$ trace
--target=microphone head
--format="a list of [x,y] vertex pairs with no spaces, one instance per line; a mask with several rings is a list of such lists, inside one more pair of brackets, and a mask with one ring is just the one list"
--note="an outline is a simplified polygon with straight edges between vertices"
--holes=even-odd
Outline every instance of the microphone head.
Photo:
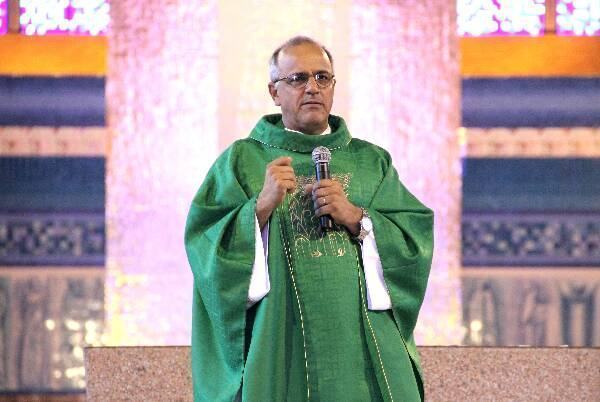
[[321,146],[314,148],[312,152],[312,159],[315,164],[322,163],[329,163],[331,159],[331,153],[329,149],[325,147]]

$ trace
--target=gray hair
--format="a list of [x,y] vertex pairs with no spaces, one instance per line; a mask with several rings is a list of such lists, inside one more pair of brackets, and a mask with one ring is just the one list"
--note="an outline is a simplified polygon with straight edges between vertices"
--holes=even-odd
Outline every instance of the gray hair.
[[279,54],[289,48],[305,44],[310,44],[320,48],[325,52],[330,62],[333,70],[333,58],[329,50],[324,46],[318,42],[311,38],[306,36],[295,36],[288,40],[276,49],[273,53],[269,61],[269,73],[270,81],[272,82],[276,81],[279,77],[279,71],[278,62]]

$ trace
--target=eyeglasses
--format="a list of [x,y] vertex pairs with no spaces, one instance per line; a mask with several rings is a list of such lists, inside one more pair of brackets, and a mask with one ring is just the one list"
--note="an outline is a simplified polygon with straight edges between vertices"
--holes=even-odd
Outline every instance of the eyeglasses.
[[317,86],[324,89],[330,86],[334,81],[334,75],[327,72],[319,72],[311,74],[304,72],[300,72],[298,73],[294,73],[276,80],[272,83],[274,84],[280,81],[284,81],[292,87],[297,89],[304,88],[307,84],[311,76],[315,79]]

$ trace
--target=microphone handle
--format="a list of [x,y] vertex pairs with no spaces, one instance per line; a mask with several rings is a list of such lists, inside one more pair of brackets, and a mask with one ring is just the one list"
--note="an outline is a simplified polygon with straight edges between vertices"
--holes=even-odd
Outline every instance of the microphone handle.
[[[329,167],[329,163],[316,163],[315,166],[316,179],[319,181],[323,179],[330,179],[331,177]],[[333,221],[330,215],[324,215],[320,217],[320,226],[322,231],[333,230]]]

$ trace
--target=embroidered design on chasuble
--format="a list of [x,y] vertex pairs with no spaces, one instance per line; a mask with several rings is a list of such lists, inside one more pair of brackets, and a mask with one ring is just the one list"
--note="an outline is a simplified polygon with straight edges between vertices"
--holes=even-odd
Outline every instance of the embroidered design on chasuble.
[[[347,247],[348,245],[349,235],[346,230],[334,223],[334,230],[330,231],[323,235],[319,229],[319,221],[314,212],[314,206],[312,198],[304,193],[304,187],[308,184],[314,184],[316,180],[314,176],[296,176],[296,188],[289,198],[288,210],[293,231],[293,242],[296,253],[300,258],[312,257],[317,258],[324,256],[332,256],[343,257],[348,251]],[[351,172],[332,174],[332,179],[339,182],[347,196],[352,176]]]

